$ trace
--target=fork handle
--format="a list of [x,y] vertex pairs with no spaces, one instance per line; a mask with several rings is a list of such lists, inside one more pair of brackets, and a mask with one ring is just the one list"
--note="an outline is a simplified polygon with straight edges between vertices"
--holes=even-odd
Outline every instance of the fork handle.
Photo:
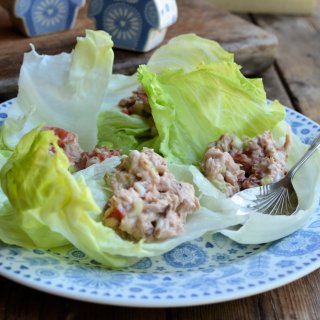
[[293,178],[296,173],[300,168],[311,156],[318,148],[320,145],[320,135],[318,135],[313,141],[307,151],[302,157],[289,171],[287,175],[288,176],[291,178]]

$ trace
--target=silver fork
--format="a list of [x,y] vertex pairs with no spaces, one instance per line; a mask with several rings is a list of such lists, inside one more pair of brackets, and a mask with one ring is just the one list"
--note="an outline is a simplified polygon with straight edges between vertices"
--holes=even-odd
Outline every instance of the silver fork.
[[277,182],[257,187],[246,189],[235,194],[231,199],[233,201],[241,207],[247,210],[251,210],[260,212],[264,214],[277,215],[292,215],[298,211],[299,207],[297,195],[292,184],[292,180],[297,172],[316,150],[320,144],[320,135],[314,139],[306,153],[302,157],[289,171],[286,176]]

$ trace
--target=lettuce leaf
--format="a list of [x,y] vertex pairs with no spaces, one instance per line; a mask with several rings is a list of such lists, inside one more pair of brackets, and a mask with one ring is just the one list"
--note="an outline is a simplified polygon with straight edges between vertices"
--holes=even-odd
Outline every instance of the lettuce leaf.
[[224,133],[234,134],[240,138],[245,136],[252,137],[266,130],[270,130],[285,117],[285,111],[282,105],[276,101],[267,105],[266,95],[261,81],[253,81],[244,77],[236,64],[227,62],[221,62],[213,64],[200,65],[191,72],[186,72],[182,70],[168,70],[158,74],[151,72],[147,66],[140,66],[138,70],[138,77],[147,93],[152,111],[153,118],[159,135],[158,140],[159,150],[169,161],[188,164],[198,164],[202,157],[208,143],[217,139]]
[[19,245],[25,247],[51,248],[69,244],[68,240],[62,236],[59,229],[53,230],[49,222],[51,216],[61,217],[65,215],[72,215],[74,211],[78,212],[83,211],[96,213],[100,212],[92,197],[91,192],[82,178],[76,179],[72,176],[68,169],[70,165],[67,157],[57,144],[57,138],[52,131],[39,131],[36,128],[22,138],[11,156],[1,170],[0,175],[2,189],[8,200],[2,195],[0,211],[0,239],[7,243]]
[[221,47],[218,42],[203,38],[193,34],[184,34],[171,39],[167,44],[157,49],[150,58],[148,62],[149,70],[155,73],[160,73],[168,69],[182,69],[188,73],[201,64],[211,64],[217,62],[234,62],[234,55],[228,52]]
[[13,149],[21,137],[31,129],[43,123],[52,126],[60,127],[78,134],[81,147],[85,150],[91,150],[97,143],[97,128],[96,124],[97,116],[106,93],[109,80],[112,72],[113,60],[114,55],[112,49],[113,43],[110,36],[106,32],[86,30],[86,36],[77,38],[77,45],[71,54],[63,53],[53,56],[39,55],[32,46],[31,52],[25,54],[19,77],[19,89],[18,96],[13,106],[9,110],[9,116],[1,130],[1,138],[6,147]]

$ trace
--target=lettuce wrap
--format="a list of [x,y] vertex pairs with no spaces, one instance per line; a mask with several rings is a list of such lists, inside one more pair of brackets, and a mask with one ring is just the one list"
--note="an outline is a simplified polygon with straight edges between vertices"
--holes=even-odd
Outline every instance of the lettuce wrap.
[[[266,130],[272,130],[285,116],[285,110],[277,100],[268,105],[262,79],[248,79],[241,74],[240,68],[233,60],[233,55],[228,53],[214,41],[204,39],[192,34],[186,34],[173,39],[166,45],[155,51],[147,65],[139,67],[138,74],[130,77],[119,77],[115,76],[111,77],[108,97],[104,102],[98,119],[99,143],[111,145],[115,148],[119,148],[126,152],[131,149],[140,149],[144,146],[152,148],[163,155],[171,162],[198,165],[208,143],[217,139],[224,133],[234,134],[240,137],[252,137]],[[136,114],[132,115],[123,114],[118,105],[120,100],[129,96],[139,85],[146,91],[150,105],[152,117],[156,131],[152,128],[145,118]]]
[[[319,169],[320,157],[318,152],[304,166],[294,180],[295,185],[301,205],[298,214],[291,216],[268,216],[253,212],[243,213],[241,209],[209,182],[194,165],[171,164],[170,169],[177,179],[193,184],[200,200],[201,208],[187,219],[184,233],[179,236],[163,241],[147,243],[142,240],[138,242],[124,240],[112,229],[103,225],[101,221],[101,213],[112,192],[106,184],[104,178],[105,174],[112,171],[120,161],[120,157],[113,157],[74,174],[68,170],[69,162],[63,151],[57,144],[57,138],[52,131],[41,131],[35,129],[23,137],[3,167],[0,176],[3,193],[0,199],[0,239],[7,243],[29,248],[53,249],[72,244],[92,258],[108,267],[122,267],[132,264],[139,258],[156,256],[166,252],[182,243],[196,238],[206,233],[220,232],[240,243],[264,243],[278,239],[301,228],[309,219],[318,203],[318,196],[320,189],[320,169],[315,175],[314,168]],[[306,147],[296,137],[290,152],[290,166],[305,151]],[[274,136],[282,137],[281,131],[286,131],[286,126],[282,124],[275,129]],[[305,177],[307,177],[310,188],[313,192],[305,191]],[[52,145],[56,153],[47,152]]]
[[[293,185],[297,193],[299,205],[298,212],[290,216],[272,215],[268,215],[257,212],[250,212],[247,221],[241,228],[233,229],[228,229],[221,231],[226,236],[237,242],[245,244],[254,244],[265,243],[280,239],[302,228],[311,218],[319,204],[320,184],[320,152],[318,150],[297,173],[293,180]],[[292,135],[293,140],[290,146],[288,161],[288,168],[291,168],[295,163],[299,161],[302,156],[308,149],[308,145],[303,144],[296,135]],[[279,125],[276,129],[279,129]]]
[[[2,150],[0,154],[1,179],[0,206],[0,241],[28,248],[58,249],[66,245],[73,245],[107,267],[122,267],[132,264],[139,258],[156,256],[166,252],[182,243],[196,238],[208,232],[220,232],[240,243],[264,243],[281,238],[299,229],[307,222],[317,206],[320,188],[320,156],[318,152],[305,164],[294,180],[300,203],[300,211],[294,216],[268,216],[253,212],[244,212],[203,176],[198,167],[199,161],[208,142],[218,138],[221,133],[231,133],[240,136],[253,136],[269,129],[280,145],[290,129],[283,121],[286,112],[279,102],[268,104],[261,79],[247,79],[242,75],[231,54],[225,52],[217,43],[191,35],[180,36],[155,52],[147,66],[141,66],[134,76],[111,75],[113,54],[111,40],[106,34],[87,32],[87,38],[69,55],[59,55],[52,59],[45,56],[39,57],[34,51],[25,59],[19,81],[20,88],[18,98],[1,130]],[[60,147],[53,132],[38,129],[44,123],[72,131],[79,135],[81,146],[88,151],[97,143],[127,151],[145,146],[152,147],[168,159],[170,169],[177,179],[193,184],[200,201],[201,208],[187,219],[184,234],[167,240],[149,243],[142,241],[134,242],[122,239],[114,230],[102,224],[102,211],[112,192],[105,183],[104,174],[113,171],[121,159],[116,156],[75,173],[70,172],[68,159]],[[156,132],[147,120],[139,115],[130,116],[121,112],[117,105],[120,100],[127,97],[141,85],[148,94]],[[289,151],[289,168],[303,154],[307,147],[294,135],[294,140]],[[46,83],[45,74],[51,70],[53,78]],[[309,188],[304,188],[307,179]]]
[[[197,196],[204,199],[200,209],[187,220],[185,232],[179,236],[165,241],[150,243],[146,243],[142,240],[138,242],[134,242],[122,239],[114,230],[103,225],[101,221],[101,214],[108,199],[112,194],[104,180],[104,175],[112,170],[120,161],[119,157],[113,157],[74,174],[68,170],[69,161],[57,142],[57,138],[52,131],[41,131],[34,129],[20,140],[12,155],[4,165],[0,174],[2,190],[7,197],[2,198],[0,214],[0,239],[4,242],[30,248],[54,248],[69,244],[72,244],[96,260],[109,267],[119,267],[128,265],[139,258],[159,255],[177,246],[183,242],[194,239],[209,231],[214,232],[243,222],[244,217],[236,214],[236,206],[223,197],[217,202],[215,196],[217,192],[211,184],[204,180],[199,170],[193,166],[171,165],[170,170],[185,181],[195,184]],[[54,153],[48,152],[53,147]]]

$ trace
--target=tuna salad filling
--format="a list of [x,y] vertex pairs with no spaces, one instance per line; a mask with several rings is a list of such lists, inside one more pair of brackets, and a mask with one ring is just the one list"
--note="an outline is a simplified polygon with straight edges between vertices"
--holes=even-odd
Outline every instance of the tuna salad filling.
[[104,176],[106,181],[113,191],[113,195],[108,202],[103,219],[105,225],[115,229],[124,238],[136,241],[142,239],[147,241],[162,240],[181,234],[183,231],[187,216],[195,212],[200,206],[199,201],[195,194],[194,188],[191,184],[177,181],[175,177],[169,171],[166,161],[151,149],[143,148],[142,152],[136,151],[131,151],[127,157],[123,158],[112,174]]
[[125,113],[129,115],[136,114],[144,116],[151,116],[151,110],[147,95],[143,88],[139,87],[137,90],[133,91],[132,95],[130,97],[122,99],[118,104],[121,110]]
[[[62,148],[70,163],[70,171],[77,171],[82,170],[94,164],[100,163],[106,159],[111,157],[121,155],[119,150],[108,149],[104,147],[96,147],[93,151],[89,152],[84,152],[78,142],[78,136],[71,132],[60,128],[54,127],[45,127],[41,130],[52,130],[58,138],[58,144],[60,148]],[[50,150],[50,151],[54,153],[54,150]]]
[[287,134],[285,143],[281,146],[277,146],[270,132],[267,131],[251,139],[247,138],[242,141],[236,137],[228,135],[222,135],[218,141],[209,143],[203,159],[201,163],[201,167],[206,177],[228,196],[232,196],[237,192],[249,188],[263,185],[278,181],[287,174],[287,169],[286,165],[288,156],[288,149],[290,142],[290,136]]
[[144,118],[147,122],[151,130],[151,133],[153,136],[157,134],[157,130],[153,119],[150,105],[148,99],[148,97],[145,91],[141,86],[137,90],[133,91],[132,95],[129,97],[123,99],[117,104],[122,112],[129,115],[138,115]]

